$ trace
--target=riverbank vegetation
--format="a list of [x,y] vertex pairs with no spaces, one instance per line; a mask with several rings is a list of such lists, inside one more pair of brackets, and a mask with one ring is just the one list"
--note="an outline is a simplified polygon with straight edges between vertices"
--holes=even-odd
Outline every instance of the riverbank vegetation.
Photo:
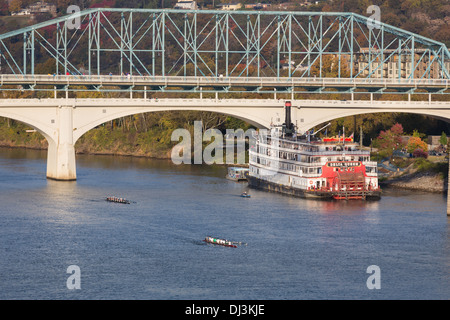
[[387,187],[397,188],[438,193],[445,193],[448,188],[448,159],[442,156],[442,159],[431,159],[420,158],[400,159],[396,158],[392,163],[398,164],[403,166],[401,171],[385,173],[379,177],[379,182],[382,188]]
[[[164,112],[144,113],[116,119],[101,125],[89,131],[78,140],[75,147],[77,153],[141,156],[164,159],[170,158],[172,149],[179,141],[171,141],[172,132],[176,129],[187,129],[194,137],[194,121],[201,121],[203,132],[213,128],[225,133],[227,129],[240,129],[247,130],[253,127],[241,120],[217,113],[194,111],[186,111],[184,112]],[[47,141],[41,134],[25,124],[8,118],[0,118],[0,146],[9,147],[21,147],[37,149],[47,149]],[[204,141],[204,145],[210,144],[208,141]]]

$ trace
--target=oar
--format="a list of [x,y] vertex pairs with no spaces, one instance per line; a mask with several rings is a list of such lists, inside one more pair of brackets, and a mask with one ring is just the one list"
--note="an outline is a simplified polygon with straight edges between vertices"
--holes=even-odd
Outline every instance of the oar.
[[247,243],[243,242],[231,241],[232,244],[247,245]]

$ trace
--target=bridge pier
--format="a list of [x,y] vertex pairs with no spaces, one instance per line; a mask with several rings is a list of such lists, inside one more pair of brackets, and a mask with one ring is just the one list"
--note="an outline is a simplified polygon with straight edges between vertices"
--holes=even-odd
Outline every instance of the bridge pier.
[[76,180],[76,172],[75,151],[73,137],[73,110],[72,106],[59,106],[57,113],[58,128],[53,137],[47,138],[48,142],[47,169],[47,178],[57,180],[61,180],[65,181]]

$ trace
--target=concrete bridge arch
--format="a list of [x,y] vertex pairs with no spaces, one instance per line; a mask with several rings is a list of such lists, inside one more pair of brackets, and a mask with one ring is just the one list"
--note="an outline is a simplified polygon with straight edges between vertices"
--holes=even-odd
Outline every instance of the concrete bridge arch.
[[[251,112],[239,110],[236,108],[223,108],[219,109],[216,107],[197,107],[175,106],[141,106],[134,108],[119,108],[115,109],[111,108],[106,109],[103,107],[92,107],[89,111],[97,114],[97,116],[90,118],[90,121],[80,120],[80,122],[75,122],[74,125],[76,129],[74,132],[74,142],[76,142],[79,138],[90,130],[104,123],[124,117],[139,114],[152,112],[171,111],[200,111],[209,112],[227,115],[244,121],[258,128],[266,128],[270,126],[270,120],[264,119],[256,112]],[[276,112],[271,112],[276,116],[285,116],[282,107],[278,107]],[[85,117],[81,114],[88,111],[79,109],[80,111],[76,110],[75,112],[80,119]]]
[[47,171],[47,178],[58,180],[76,180],[75,142],[85,133],[103,123],[126,116],[149,112],[168,111],[205,111],[219,113],[232,116],[243,120],[259,128],[269,127],[272,120],[284,117],[283,105],[284,101],[273,100],[267,101],[261,105],[254,106],[251,101],[235,99],[232,103],[213,99],[163,99],[30,99],[6,99],[0,101],[0,116],[10,118],[24,123],[32,127],[42,134],[48,142]]
[[436,112],[430,111],[426,113],[422,111],[411,110],[407,111],[403,110],[397,110],[387,111],[383,110],[371,111],[362,111],[348,110],[344,112],[332,112],[335,110],[326,110],[328,115],[324,117],[322,117],[309,121],[300,127],[300,131],[305,132],[303,131],[309,130],[322,124],[336,119],[358,115],[366,114],[381,113],[389,112],[396,113],[404,113],[417,114],[427,116],[441,120],[446,122],[450,122],[450,111],[446,112],[448,116],[443,116],[440,112]]
[[450,122],[450,102],[435,102],[431,103],[423,102],[391,101],[370,102],[366,101],[319,101],[311,100],[305,101],[297,100],[292,105],[297,108],[296,115],[292,118],[297,120],[298,127],[299,131],[304,132],[323,123],[337,119],[357,115],[373,113],[404,113],[417,114],[429,116],[443,121]]

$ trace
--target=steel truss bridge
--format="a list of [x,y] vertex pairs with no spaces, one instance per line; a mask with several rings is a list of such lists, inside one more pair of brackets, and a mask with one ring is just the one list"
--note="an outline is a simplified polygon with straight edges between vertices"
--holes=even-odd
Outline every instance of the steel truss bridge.
[[382,23],[375,24],[372,19],[353,13],[312,12],[234,11],[206,10],[95,8],[51,20],[0,35],[0,90],[14,90],[46,91],[155,92],[206,92],[303,93],[363,93],[448,94],[450,81],[450,52],[443,43]]

